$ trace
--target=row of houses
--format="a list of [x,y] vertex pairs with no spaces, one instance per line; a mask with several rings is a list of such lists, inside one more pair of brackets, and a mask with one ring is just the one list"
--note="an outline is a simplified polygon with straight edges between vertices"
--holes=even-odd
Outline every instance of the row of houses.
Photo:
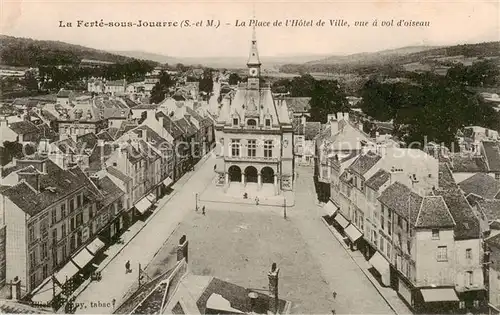
[[[442,313],[445,309],[453,313],[478,312],[488,311],[488,301],[493,293],[498,301],[498,279],[489,284],[487,251],[485,245],[492,230],[491,224],[500,212],[500,200],[493,200],[500,189],[483,196],[485,191],[494,190],[493,183],[498,183],[496,163],[500,158],[498,151],[489,149],[491,145],[498,147],[498,142],[482,142],[484,156],[454,155],[434,147],[430,150],[399,148],[396,142],[375,139],[364,133],[361,126],[356,126],[345,112],[329,116],[329,125],[316,139],[317,151],[316,176],[325,201],[326,219],[344,235],[352,250],[360,250],[379,276],[382,285],[393,288],[407,305],[416,313]],[[485,161],[485,168],[467,170],[453,162],[464,161],[468,157]]]
[[[12,141],[29,141],[36,149],[33,154],[14,159],[2,168],[0,188],[0,234],[1,238],[0,247],[0,283],[21,288],[13,294],[28,299],[35,303],[47,303],[55,300],[69,283],[78,282],[92,273],[92,261],[103,248],[114,242],[119,235],[138,219],[148,215],[155,207],[155,203],[169,191],[169,186],[190,170],[197,161],[209,151],[214,139],[214,118],[200,106],[168,99],[154,108],[132,108],[125,106],[126,102],[117,98],[101,97],[78,99],[66,112],[54,113],[60,134],[51,139],[40,136],[39,126],[27,120],[22,123],[35,125],[34,131],[22,135],[39,134],[37,139],[16,138]],[[141,119],[132,118],[134,112],[140,112]],[[18,125],[8,124],[5,128],[16,129]]]

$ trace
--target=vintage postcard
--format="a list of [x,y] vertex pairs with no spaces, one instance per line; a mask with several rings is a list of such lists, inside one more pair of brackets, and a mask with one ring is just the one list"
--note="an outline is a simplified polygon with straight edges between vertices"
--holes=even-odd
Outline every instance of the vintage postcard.
[[500,314],[500,2],[496,1],[231,1],[84,1],[0,0],[0,313],[69,314]]

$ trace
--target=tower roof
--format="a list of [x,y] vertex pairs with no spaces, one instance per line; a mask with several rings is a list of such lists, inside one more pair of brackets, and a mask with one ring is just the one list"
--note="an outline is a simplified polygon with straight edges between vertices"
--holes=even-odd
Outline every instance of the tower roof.
[[253,29],[251,45],[247,66],[260,66],[261,64],[258,51],[257,44],[256,34],[255,30],[255,26],[254,25]]

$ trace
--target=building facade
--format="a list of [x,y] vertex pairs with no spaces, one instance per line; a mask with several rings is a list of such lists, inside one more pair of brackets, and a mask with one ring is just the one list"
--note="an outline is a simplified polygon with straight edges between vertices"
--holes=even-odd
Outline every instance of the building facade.
[[216,127],[216,140],[220,147],[216,149],[217,161],[215,169],[218,175],[217,183],[222,186],[239,185],[244,189],[248,184],[255,185],[260,189],[265,185],[274,185],[274,193],[278,194],[281,190],[292,190],[294,177],[293,148],[293,131],[286,103],[281,100],[274,100],[269,84],[262,84],[260,75],[261,67],[257,46],[257,41],[254,33],[247,65],[249,73],[248,82],[240,83],[233,99],[229,102],[224,104],[220,112]]

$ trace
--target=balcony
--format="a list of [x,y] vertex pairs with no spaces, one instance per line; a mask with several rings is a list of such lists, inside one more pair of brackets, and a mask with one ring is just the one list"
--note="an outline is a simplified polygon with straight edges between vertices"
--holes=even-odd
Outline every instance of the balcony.
[[279,162],[280,159],[276,157],[250,156],[225,156],[225,161],[237,161],[244,162],[242,161],[255,162]]

